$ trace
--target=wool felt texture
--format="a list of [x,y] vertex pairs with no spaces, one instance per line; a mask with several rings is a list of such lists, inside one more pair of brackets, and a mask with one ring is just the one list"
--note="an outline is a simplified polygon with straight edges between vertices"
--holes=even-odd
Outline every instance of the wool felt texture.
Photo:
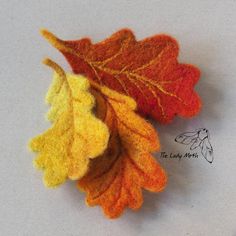
[[199,96],[194,92],[193,88],[199,79],[200,73],[199,69],[192,65],[186,64],[180,64],[177,59],[179,47],[175,39],[166,35],[155,35],[139,41],[136,40],[134,35],[130,29],[122,29],[103,41],[93,44],[89,38],[83,38],[79,40],[67,41],[58,38],[47,30],[42,30],[41,33],[52,45],[61,51],[68,61],[76,74],[83,74],[91,80],[108,87],[118,92],[134,98],[138,105],[138,110],[140,114],[153,117],[158,121],[162,123],[170,123],[175,115],[179,115],[185,117],[191,117],[197,114],[201,107],[201,102]]
[[135,113],[136,107],[136,102],[130,97],[121,94],[104,86],[101,86],[91,81],[91,92],[96,99],[96,115],[109,127],[110,133],[110,137],[108,146],[106,150],[100,157],[95,159],[90,162],[90,168],[86,175],[78,181],[78,188],[86,192],[87,196],[86,201],[89,206],[101,205],[105,214],[109,218],[116,218],[120,216],[126,207],[136,210],[140,208],[143,202],[142,189],[145,189],[154,192],[162,191],[166,185],[167,177],[165,172],[159,164],[150,153],[160,149],[159,139],[155,130],[146,120]]
[[44,171],[44,184],[49,187],[54,187],[62,183],[68,178],[74,180],[79,179],[85,175],[88,170],[90,160],[97,157],[102,154],[108,145],[109,135],[108,127],[99,119],[93,114],[93,109],[95,105],[95,101],[94,97],[89,91],[90,84],[88,80],[82,76],[67,74],[55,63],[48,59],[44,62],[55,70],[53,82],[48,92],[46,99],[51,106],[48,115],[48,119],[53,123],[51,128],[42,134],[32,139],[30,143],[30,148],[34,151],[39,153],[34,162],[36,167]]

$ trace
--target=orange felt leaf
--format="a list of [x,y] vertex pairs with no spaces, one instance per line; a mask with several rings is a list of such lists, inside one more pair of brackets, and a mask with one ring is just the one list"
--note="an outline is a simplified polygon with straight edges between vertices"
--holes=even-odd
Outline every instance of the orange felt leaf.
[[130,29],[124,29],[115,33],[103,41],[93,44],[89,38],[84,38],[80,40],[66,41],[59,39],[51,33],[42,29],[42,35],[54,46],[62,52],[69,62],[73,69],[74,73],[83,74],[91,80],[134,98],[138,105],[138,110],[141,114],[150,116],[163,123],[171,122],[175,114],[185,117],[190,117],[198,113],[201,106],[201,102],[199,96],[194,92],[193,88],[200,76],[200,71],[195,67],[191,65],[183,64],[178,63],[177,58],[179,49],[176,40],[169,36],[165,35],[155,35],[140,41],[136,40],[134,35]]
[[97,117],[101,119],[110,129],[110,139],[107,149],[102,156],[97,159],[91,160],[89,173],[78,182],[78,187],[87,193],[87,204],[91,206],[97,205],[101,205],[106,216],[110,218],[115,218],[121,215],[125,207],[133,209],[137,209],[141,207],[143,201],[141,188],[151,191],[156,192],[162,191],[166,183],[166,174],[150,153],[151,152],[159,150],[159,140],[155,131],[151,124],[146,121],[135,113],[136,105],[135,101],[131,98],[120,94],[105,87],[101,87],[93,83],[90,87],[94,87],[91,91],[97,102],[96,111]]

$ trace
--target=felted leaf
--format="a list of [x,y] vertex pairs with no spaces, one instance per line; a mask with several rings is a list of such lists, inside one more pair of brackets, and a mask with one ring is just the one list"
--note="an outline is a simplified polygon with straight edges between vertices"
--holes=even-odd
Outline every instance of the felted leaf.
[[66,74],[64,72],[59,66],[50,60],[48,58],[45,63],[55,69],[54,79],[50,89],[49,90],[46,99],[51,106],[51,108],[48,114],[48,119],[53,123],[52,127],[42,134],[32,139],[30,143],[30,148],[34,151],[38,152],[38,155],[34,162],[35,166],[44,171],[44,181],[45,185],[51,187],[56,186],[64,182],[66,178],[75,179],[81,178],[87,172],[90,159],[96,158],[103,153],[107,146],[109,137],[109,133],[108,128],[102,121],[95,117],[92,111],[95,105],[95,100],[89,91],[89,82],[85,77],[76,75]]
[[198,113],[201,106],[201,102],[199,96],[194,92],[193,88],[199,79],[200,73],[196,67],[186,64],[180,64],[177,60],[179,49],[176,40],[169,36],[165,35],[155,35],[140,41],[136,40],[134,35],[130,29],[122,29],[103,41],[93,44],[89,38],[82,38],[81,40],[67,41],[62,40],[46,30],[42,30],[42,35],[55,47],[61,51],[68,61],[76,74],[83,74],[91,80],[124,94],[134,98],[138,105],[138,110],[141,114],[150,116],[163,123],[171,122],[175,114],[185,117],[191,117]]
[[122,213],[125,207],[136,209],[140,208],[143,202],[142,192],[142,188],[150,191],[157,192],[162,191],[166,184],[166,175],[164,171],[150,153],[151,152],[158,151],[160,146],[158,137],[152,125],[135,113],[136,105],[135,101],[131,98],[120,94],[108,88],[91,83],[92,90],[91,91],[97,101],[96,110],[97,116],[109,127],[110,133],[110,137],[108,147],[104,153],[98,158],[91,161],[89,171],[78,183],[78,187],[87,193],[86,203],[91,206],[97,205],[101,205],[106,216],[110,218],[116,218]]

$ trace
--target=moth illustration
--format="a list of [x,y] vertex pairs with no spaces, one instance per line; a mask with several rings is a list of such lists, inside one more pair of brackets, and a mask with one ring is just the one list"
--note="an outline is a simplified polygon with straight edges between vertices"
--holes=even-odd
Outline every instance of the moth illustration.
[[203,127],[192,132],[186,132],[179,135],[175,138],[175,140],[178,144],[179,143],[187,145],[191,145],[189,150],[193,150],[199,147],[204,158],[210,163],[212,163],[214,158],[213,155],[213,149],[211,144],[209,140],[209,131]]

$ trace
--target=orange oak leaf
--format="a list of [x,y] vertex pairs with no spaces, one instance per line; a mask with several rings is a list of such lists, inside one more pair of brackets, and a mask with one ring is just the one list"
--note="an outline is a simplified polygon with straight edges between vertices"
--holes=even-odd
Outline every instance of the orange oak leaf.
[[97,205],[101,205],[106,216],[110,218],[115,218],[121,215],[125,207],[136,209],[140,208],[143,202],[142,193],[142,188],[150,191],[157,192],[162,191],[165,187],[167,178],[164,171],[149,152],[158,151],[160,146],[158,137],[155,130],[152,125],[135,113],[136,105],[135,101],[131,98],[120,94],[106,87],[91,82],[91,92],[96,99],[97,104],[96,111],[97,117],[101,119],[109,128],[110,132],[110,140],[106,151],[96,160],[91,160],[89,172],[78,183],[78,187],[87,193],[87,204],[91,206]]
[[190,117],[196,115],[200,109],[201,103],[199,96],[194,92],[193,88],[200,76],[200,72],[196,67],[186,64],[180,64],[177,59],[179,48],[176,40],[169,36],[165,35],[155,35],[140,41],[136,40],[134,35],[130,29],[122,29],[103,41],[93,44],[89,38],[84,38],[80,40],[68,41],[61,40],[51,33],[46,30],[41,31],[42,35],[54,46],[62,52],[67,59],[76,74],[83,74],[91,80],[134,98],[138,105],[138,111],[143,115],[152,117],[162,123],[168,123],[172,121],[173,117],[177,114],[184,117]]

